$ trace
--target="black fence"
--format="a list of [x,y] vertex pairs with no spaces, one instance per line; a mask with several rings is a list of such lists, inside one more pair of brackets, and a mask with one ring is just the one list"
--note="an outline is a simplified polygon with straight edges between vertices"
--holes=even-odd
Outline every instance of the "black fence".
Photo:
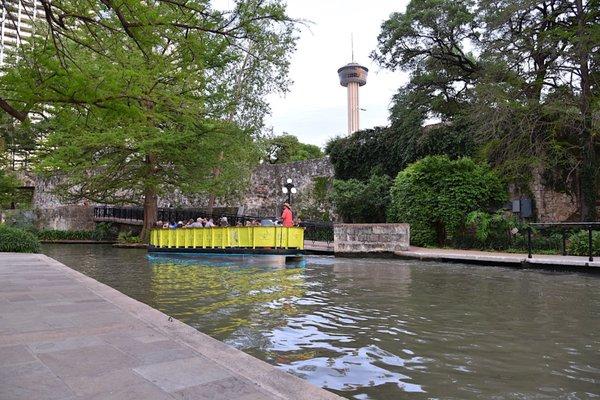
[[600,222],[568,222],[566,223],[530,223],[527,229],[527,242],[528,258],[532,258],[533,247],[532,238],[534,231],[542,231],[546,233],[560,234],[562,243],[561,244],[561,251],[563,256],[569,255],[567,248],[567,235],[571,233],[575,230],[579,231],[583,230],[587,232],[587,255],[590,262],[593,261],[594,253],[594,249],[593,230],[600,230]]
[[[177,222],[181,221],[185,222],[199,218],[213,218],[217,224],[219,218],[226,217],[229,225],[234,226],[238,224],[244,225],[248,222],[258,221],[259,222],[265,219],[273,220],[277,220],[277,216],[257,215],[240,215],[232,213],[230,208],[215,208],[211,214],[207,209],[195,208],[182,208],[178,209],[170,208],[159,208],[158,213],[157,220],[165,222]],[[99,206],[94,208],[94,218],[101,219],[110,219],[126,221],[143,221],[144,213],[142,207],[135,207]],[[333,223],[329,222],[315,221],[303,221],[298,224],[305,229],[305,240],[333,242]]]

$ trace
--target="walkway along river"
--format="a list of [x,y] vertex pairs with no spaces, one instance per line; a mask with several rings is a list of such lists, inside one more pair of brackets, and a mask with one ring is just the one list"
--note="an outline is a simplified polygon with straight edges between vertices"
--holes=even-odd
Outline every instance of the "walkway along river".
[[249,259],[243,260],[179,258],[164,256],[148,258],[144,250],[115,249],[107,246],[47,245],[43,251],[64,263],[216,338],[342,396],[358,399],[491,399],[588,399],[597,396],[600,378],[600,278],[596,275],[551,272],[407,260],[342,259],[308,256],[305,264],[271,264]]

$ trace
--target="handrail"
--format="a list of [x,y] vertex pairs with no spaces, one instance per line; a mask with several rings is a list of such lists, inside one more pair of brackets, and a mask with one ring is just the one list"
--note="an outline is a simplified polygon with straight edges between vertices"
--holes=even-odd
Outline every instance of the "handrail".
[[587,228],[588,234],[588,259],[590,262],[594,262],[593,251],[593,237],[592,233],[595,228],[600,228],[600,222],[592,221],[584,221],[580,222],[553,222],[529,223],[527,227],[528,245],[528,258],[532,258],[532,228],[534,227],[542,229],[549,228],[561,228],[562,240],[562,255],[567,257],[566,242],[566,233],[567,229],[577,228],[578,227]]
[[[198,208],[184,208],[180,209],[168,208],[158,208],[158,220],[165,221],[186,221],[190,219],[218,217],[227,217],[228,223],[233,226],[240,222],[245,225],[246,221],[260,220],[265,219],[277,219],[273,216],[249,215],[240,215],[224,212],[225,208],[216,208],[211,215],[206,209]],[[94,218],[102,220],[135,221],[143,221],[144,214],[143,207],[137,206],[110,206],[106,205],[94,207]],[[305,228],[305,235],[308,240],[313,240],[323,241],[328,243],[333,241],[333,223],[325,221],[312,221],[309,220],[300,222],[299,226]]]

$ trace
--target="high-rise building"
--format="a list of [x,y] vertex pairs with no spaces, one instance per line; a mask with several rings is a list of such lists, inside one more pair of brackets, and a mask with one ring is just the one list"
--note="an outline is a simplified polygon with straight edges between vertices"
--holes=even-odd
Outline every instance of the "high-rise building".
[[0,3],[0,67],[4,64],[6,56],[7,50],[17,48],[32,35],[35,19],[44,18],[44,10],[39,0],[1,0]]

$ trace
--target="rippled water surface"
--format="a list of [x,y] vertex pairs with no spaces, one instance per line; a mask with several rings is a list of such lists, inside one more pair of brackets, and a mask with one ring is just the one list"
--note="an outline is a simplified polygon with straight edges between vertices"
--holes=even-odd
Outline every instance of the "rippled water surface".
[[94,245],[49,245],[44,248],[45,253],[80,271],[231,345],[347,398],[373,399],[587,399],[600,397],[600,276],[411,261],[308,257],[305,263],[289,264],[263,259],[148,257],[145,251]]

